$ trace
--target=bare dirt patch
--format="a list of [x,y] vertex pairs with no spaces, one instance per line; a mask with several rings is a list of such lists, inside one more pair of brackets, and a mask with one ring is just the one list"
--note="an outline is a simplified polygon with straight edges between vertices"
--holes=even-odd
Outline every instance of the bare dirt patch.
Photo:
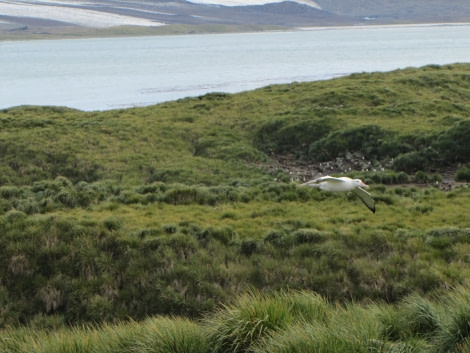
[[[345,175],[352,172],[384,172],[391,167],[392,161],[387,161],[382,164],[375,162],[369,161],[359,154],[349,154],[342,158],[337,158],[334,160],[323,162],[301,161],[293,155],[280,155],[272,154],[270,157],[270,162],[261,166],[267,170],[273,172],[281,170],[288,173],[291,177],[291,181],[305,182],[322,176],[331,175],[337,176],[341,175]],[[427,187],[428,186],[437,187],[442,190],[449,191],[466,184],[455,180],[456,173],[460,166],[453,167],[447,167],[432,171],[430,174],[440,176],[441,181],[429,183],[422,183],[416,182],[414,176],[410,176],[410,183],[398,185],[403,186]]]

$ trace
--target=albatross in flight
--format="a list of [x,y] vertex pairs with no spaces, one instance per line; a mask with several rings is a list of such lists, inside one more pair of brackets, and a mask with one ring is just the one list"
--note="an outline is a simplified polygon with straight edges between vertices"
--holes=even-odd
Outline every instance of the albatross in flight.
[[325,176],[306,182],[300,186],[308,186],[318,188],[323,191],[336,192],[346,192],[350,191],[357,195],[370,210],[375,214],[375,203],[370,194],[362,188],[368,188],[369,186],[359,179],[353,179],[346,177],[339,177]]

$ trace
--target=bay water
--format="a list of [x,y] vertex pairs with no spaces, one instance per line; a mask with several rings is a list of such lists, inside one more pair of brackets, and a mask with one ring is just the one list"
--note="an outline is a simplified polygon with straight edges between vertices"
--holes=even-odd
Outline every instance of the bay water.
[[470,62],[470,24],[441,24],[443,25],[370,26],[331,28],[308,28],[289,31],[246,33],[113,38],[13,41],[0,42],[0,109],[20,105],[42,105],[65,106],[88,111],[113,109],[148,105],[215,92],[233,93],[257,88],[272,84],[329,79],[357,72],[387,71],[408,67],[418,67],[430,64],[448,64],[460,62]]

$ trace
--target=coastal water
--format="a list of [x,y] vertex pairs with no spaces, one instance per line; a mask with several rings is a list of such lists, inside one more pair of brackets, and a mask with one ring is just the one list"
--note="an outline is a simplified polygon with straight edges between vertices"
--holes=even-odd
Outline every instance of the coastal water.
[[429,64],[447,64],[459,62],[470,62],[470,24],[327,28],[311,28],[292,31],[250,33],[90,39],[16,41],[0,42],[0,109],[25,104],[66,106],[83,110],[103,110],[148,105],[211,92],[224,92],[231,93],[254,89],[271,84],[328,79],[356,72],[386,71],[408,67],[417,67]]

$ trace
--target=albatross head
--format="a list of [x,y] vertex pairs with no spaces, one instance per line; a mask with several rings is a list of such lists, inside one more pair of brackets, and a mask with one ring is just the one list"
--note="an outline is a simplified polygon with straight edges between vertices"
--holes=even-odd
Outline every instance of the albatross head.
[[353,179],[353,181],[357,188],[358,187],[369,188],[369,185],[365,184],[362,180],[358,179]]

